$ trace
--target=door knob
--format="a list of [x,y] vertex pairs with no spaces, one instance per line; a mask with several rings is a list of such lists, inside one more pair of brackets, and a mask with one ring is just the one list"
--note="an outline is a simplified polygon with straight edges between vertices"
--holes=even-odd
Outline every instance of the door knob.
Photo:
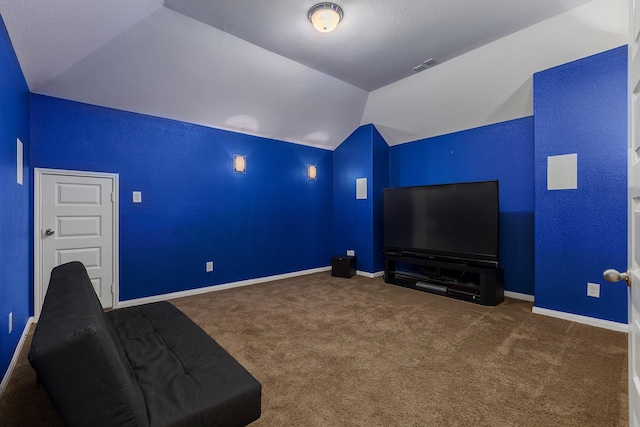
[[623,273],[621,273],[618,271],[614,269],[609,269],[605,271],[604,271],[603,275],[604,279],[610,282],[617,282],[623,280],[627,283],[628,286],[631,286],[630,276],[628,271]]
[[46,235],[49,236],[53,235],[55,232],[55,230],[51,229],[47,229],[45,232]]

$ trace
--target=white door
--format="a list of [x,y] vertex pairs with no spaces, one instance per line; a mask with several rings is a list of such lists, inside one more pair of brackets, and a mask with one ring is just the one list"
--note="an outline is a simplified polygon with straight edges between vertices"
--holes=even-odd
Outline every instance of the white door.
[[51,271],[56,266],[72,261],[79,261],[84,264],[100,301],[105,308],[114,308],[117,279],[117,201],[117,176],[112,175],[37,169],[34,188],[35,198],[35,250],[36,256],[35,293],[35,314],[38,318],[46,293]]
[[640,427],[640,281],[640,118],[640,0],[631,0],[629,36],[629,135],[629,175],[628,179],[629,195],[629,259],[628,266],[630,283],[634,285],[629,287],[629,403],[630,412],[629,425],[635,427]]

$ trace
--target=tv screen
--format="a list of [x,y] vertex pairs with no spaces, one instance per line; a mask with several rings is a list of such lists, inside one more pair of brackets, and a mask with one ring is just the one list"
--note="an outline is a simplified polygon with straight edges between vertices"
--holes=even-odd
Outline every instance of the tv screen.
[[394,188],[383,189],[383,247],[386,252],[406,252],[434,257],[450,258],[485,263],[498,264],[499,212],[498,181],[478,182]]

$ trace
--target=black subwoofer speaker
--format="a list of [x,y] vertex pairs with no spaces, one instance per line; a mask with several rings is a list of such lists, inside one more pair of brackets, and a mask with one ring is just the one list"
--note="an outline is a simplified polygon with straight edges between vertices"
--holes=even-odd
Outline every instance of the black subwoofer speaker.
[[337,256],[332,258],[332,276],[339,277],[349,278],[356,274],[356,256]]

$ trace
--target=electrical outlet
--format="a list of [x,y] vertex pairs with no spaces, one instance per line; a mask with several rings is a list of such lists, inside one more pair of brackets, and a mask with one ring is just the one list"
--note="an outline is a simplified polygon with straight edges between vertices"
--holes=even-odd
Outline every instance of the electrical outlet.
[[10,335],[12,332],[13,327],[13,323],[12,312],[9,313],[8,322],[8,331]]
[[347,250],[347,256],[355,256],[355,251],[353,250]]
[[213,261],[207,261],[206,264],[206,272],[212,272],[214,269],[214,265]]
[[587,296],[597,298],[601,297],[600,296],[600,284],[594,283],[588,283],[587,288]]

